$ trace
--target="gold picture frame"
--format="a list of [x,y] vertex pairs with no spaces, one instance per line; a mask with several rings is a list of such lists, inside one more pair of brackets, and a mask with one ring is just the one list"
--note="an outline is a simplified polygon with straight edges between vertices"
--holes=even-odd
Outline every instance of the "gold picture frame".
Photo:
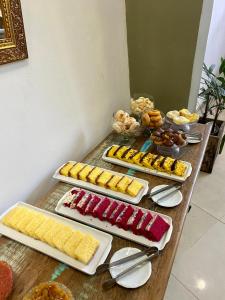
[[0,64],[4,64],[28,58],[28,54],[27,50],[25,34],[23,20],[21,7],[20,0],[0,0],[0,5],[4,30],[4,38],[0,39]]

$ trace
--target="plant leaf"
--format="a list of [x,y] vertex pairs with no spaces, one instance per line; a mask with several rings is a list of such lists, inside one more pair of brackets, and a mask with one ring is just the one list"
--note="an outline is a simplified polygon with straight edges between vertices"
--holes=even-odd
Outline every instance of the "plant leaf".
[[211,73],[212,73],[216,66],[217,65],[213,64],[209,67],[208,71]]
[[224,77],[219,76],[219,77],[216,78],[224,85],[225,88],[225,81]]
[[222,72],[225,76],[225,60],[222,56],[221,59],[221,63],[219,69],[219,73],[221,74]]

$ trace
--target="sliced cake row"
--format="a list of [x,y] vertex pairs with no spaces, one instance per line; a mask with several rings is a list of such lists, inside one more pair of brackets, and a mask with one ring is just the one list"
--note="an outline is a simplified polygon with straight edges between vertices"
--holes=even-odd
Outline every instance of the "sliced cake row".
[[42,241],[76,259],[86,264],[90,261],[99,246],[99,241],[97,240],[90,234],[85,233],[75,229],[58,221],[53,218],[49,217],[42,213],[22,206],[18,206],[13,209],[7,214],[4,217],[2,221],[3,224],[12,228],[22,233],[38,240]]
[[124,146],[114,145],[109,148],[106,154],[106,156],[138,165],[151,169],[172,174],[179,176],[184,176],[187,168],[186,164],[182,161],[174,159],[170,157],[165,157],[161,155],[154,154],[150,152],[142,152],[137,150],[130,147]]
[[60,169],[59,173],[64,176],[69,176],[75,179],[92,183],[92,184],[96,185],[115,191],[127,194],[135,198],[143,188],[143,184],[139,181],[132,178],[128,176],[118,175],[113,174],[110,170],[105,170],[101,168],[92,166],[82,163],[76,163],[68,162]]
[[64,201],[64,206],[65,206],[71,209],[75,209],[83,215],[90,215],[102,221],[106,221],[116,226],[125,230],[129,230],[137,235],[141,235],[152,241],[160,241],[163,236],[168,230],[170,226],[161,216],[157,214],[153,214],[149,211],[144,210],[140,208],[106,197],[85,190],[73,188]]

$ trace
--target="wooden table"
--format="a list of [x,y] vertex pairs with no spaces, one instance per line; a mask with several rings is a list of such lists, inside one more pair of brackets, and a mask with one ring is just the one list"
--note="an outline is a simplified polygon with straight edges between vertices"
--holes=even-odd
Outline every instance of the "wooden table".
[[[153,271],[150,279],[144,286],[134,290],[130,290],[117,286],[107,291],[102,291],[102,283],[111,276],[107,273],[97,276],[88,276],[78,271],[68,267],[49,257],[20,244],[4,237],[0,237],[0,259],[7,261],[12,266],[15,276],[14,289],[10,299],[22,299],[22,296],[32,287],[40,282],[47,281],[57,278],[57,281],[64,283],[73,293],[76,300],[94,300],[113,299],[130,300],[134,299],[143,300],[159,300],[163,299],[178,244],[194,187],[201,165],[211,128],[211,124],[205,125],[198,124],[196,129],[202,132],[203,136],[203,141],[199,144],[187,146],[188,152],[181,158],[192,163],[193,170],[191,176],[187,179],[182,188],[183,200],[181,204],[177,207],[172,209],[166,209],[157,207],[157,211],[171,216],[173,220],[173,233],[170,241],[166,246],[161,256],[153,261]],[[113,135],[110,135],[88,155],[85,157],[84,161],[89,163],[124,173],[126,173],[128,169],[118,166],[112,165],[101,160],[101,156],[105,148],[113,143]],[[70,189],[71,185],[63,183],[57,183],[52,192],[45,198],[39,201],[36,205],[49,211],[53,211],[58,201],[64,193]],[[136,244],[127,240],[114,236],[112,247],[109,257],[118,249],[129,246],[143,248]],[[148,180],[151,187],[160,184],[172,182],[169,180],[139,172],[136,172],[136,176]],[[148,208],[150,204],[148,199],[142,199],[140,206]],[[135,143],[135,147],[141,147],[144,142],[144,138],[139,138]]]

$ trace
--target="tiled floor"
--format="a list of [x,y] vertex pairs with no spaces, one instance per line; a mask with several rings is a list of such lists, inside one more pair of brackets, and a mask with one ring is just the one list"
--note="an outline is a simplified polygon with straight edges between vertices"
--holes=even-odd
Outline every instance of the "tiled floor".
[[224,300],[225,298],[225,148],[223,152],[218,158],[212,174],[200,173],[192,199],[192,209],[187,216],[179,246],[164,300]]

